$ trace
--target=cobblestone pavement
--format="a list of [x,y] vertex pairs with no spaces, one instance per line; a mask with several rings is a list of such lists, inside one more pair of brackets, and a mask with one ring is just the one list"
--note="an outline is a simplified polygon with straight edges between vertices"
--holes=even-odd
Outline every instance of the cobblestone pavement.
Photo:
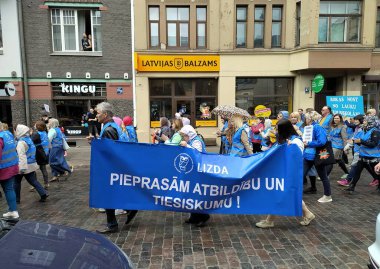
[[[307,228],[299,224],[300,219],[292,217],[280,217],[276,220],[274,228],[264,230],[255,227],[255,223],[264,216],[248,215],[213,215],[207,227],[199,228],[183,224],[188,215],[183,213],[148,211],[140,212],[130,224],[122,226],[125,220],[125,214],[118,217],[121,231],[108,237],[124,250],[130,257],[137,268],[302,268],[366,268],[368,258],[367,248],[375,239],[375,219],[380,210],[380,197],[373,187],[367,186],[371,179],[366,172],[359,182],[356,195],[343,195],[339,186],[335,182],[342,172],[335,167],[331,177],[333,203],[319,204],[316,200],[322,196],[322,183],[318,182],[318,194],[305,196],[304,200],[317,217]],[[88,207],[89,177],[89,147],[71,148],[69,155],[70,163],[77,166],[73,174],[67,181],[50,184],[50,196],[46,203],[39,203],[37,193],[29,191],[29,186],[24,179],[19,213],[22,219],[30,219],[82,228],[93,231],[105,225],[105,215]],[[4,198],[0,198],[0,206],[5,213],[7,207]],[[39,172],[39,179],[43,178]]]

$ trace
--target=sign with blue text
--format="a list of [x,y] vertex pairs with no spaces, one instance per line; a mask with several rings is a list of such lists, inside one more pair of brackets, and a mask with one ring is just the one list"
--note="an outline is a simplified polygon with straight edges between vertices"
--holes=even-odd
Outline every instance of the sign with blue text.
[[364,114],[364,108],[363,97],[361,96],[327,96],[326,99],[327,106],[331,107],[332,110],[334,114],[340,114],[344,117],[353,117],[359,114]]
[[296,145],[288,145],[274,146],[270,150],[243,158],[209,153],[201,153],[193,149],[179,146],[173,146],[123,142],[104,139],[92,141],[90,179],[90,207],[101,208],[114,208],[187,212],[227,214],[270,214],[292,216],[302,216],[302,188],[303,162],[302,153]]

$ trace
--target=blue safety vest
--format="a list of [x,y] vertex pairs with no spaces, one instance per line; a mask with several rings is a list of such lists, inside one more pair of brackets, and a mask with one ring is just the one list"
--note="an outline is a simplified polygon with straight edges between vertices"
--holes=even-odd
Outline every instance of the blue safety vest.
[[43,148],[46,155],[50,154],[49,153],[49,141],[47,133],[44,131],[38,131],[38,132],[40,136],[41,143],[36,145],[37,146],[42,145]]
[[[361,139],[360,138],[362,135],[363,130],[360,127],[357,131],[356,129],[352,138],[353,140],[357,139]],[[354,153],[358,153],[360,149],[360,145],[355,143],[353,144],[354,146]]]
[[15,143],[13,135],[8,131],[0,131],[0,138],[4,139],[3,140],[3,143],[2,156],[0,160],[0,169],[4,169],[18,164],[19,161],[16,149],[16,143]]
[[326,130],[326,134],[329,135],[330,130],[331,126],[330,128],[330,123],[333,119],[333,118],[332,114],[328,114],[322,124],[321,123],[323,119],[323,117],[320,121],[319,125],[323,127]]
[[53,129],[56,131],[56,135],[53,139],[51,143],[51,146],[54,147],[63,147],[63,138],[61,130],[57,127]]
[[341,128],[333,128],[330,130],[329,137],[330,142],[331,140],[332,146],[333,148],[338,149],[343,149],[344,147],[344,142],[341,133],[343,127],[339,127]]
[[[359,156],[361,157],[376,158],[380,158],[380,144],[379,144],[372,148],[367,147],[362,144],[359,149]],[[366,132],[362,132],[361,135],[360,139],[363,141],[368,141],[371,137],[372,132],[375,130],[379,131],[377,130],[379,129],[373,128],[372,129]]]
[[197,136],[194,137],[194,138],[189,141],[189,144],[192,148],[193,146],[194,141],[196,141],[196,140],[201,142],[202,146],[202,151],[200,152],[206,152],[206,148],[203,140],[201,139]]
[[[269,147],[270,143],[270,140],[269,135],[268,137],[264,139],[263,137],[261,141],[261,146],[265,147]],[[273,128],[271,127],[263,131],[264,135],[267,135]]]
[[303,123],[304,122],[298,122],[295,124],[299,129],[303,134],[303,132],[304,128],[302,127]]
[[129,139],[129,142],[138,142],[137,135],[135,130],[133,126],[126,126],[126,128],[125,132]]
[[241,136],[243,131],[246,132],[244,126],[237,130],[233,136],[232,141],[232,146],[229,154],[232,156],[240,156],[240,157],[249,155],[243,144],[241,141]]
[[122,135],[122,131],[120,127],[113,121],[109,121],[111,122],[107,122],[103,127],[101,131],[99,136],[101,137],[99,138],[103,138],[103,134],[106,129],[110,126],[117,130],[119,140]]
[[36,156],[36,148],[33,142],[29,136],[25,137],[21,137],[19,140],[19,141],[23,141],[27,144],[28,148],[27,153],[26,151],[27,163],[30,164],[35,163],[36,161],[35,154]]

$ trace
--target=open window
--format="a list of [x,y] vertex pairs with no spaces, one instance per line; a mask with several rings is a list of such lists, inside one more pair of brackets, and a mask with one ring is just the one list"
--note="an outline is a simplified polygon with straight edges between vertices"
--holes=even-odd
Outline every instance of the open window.
[[101,20],[101,12],[98,10],[92,10],[58,9],[51,9],[51,16],[52,31],[53,49],[54,52],[77,52],[81,51],[98,52],[102,52]]

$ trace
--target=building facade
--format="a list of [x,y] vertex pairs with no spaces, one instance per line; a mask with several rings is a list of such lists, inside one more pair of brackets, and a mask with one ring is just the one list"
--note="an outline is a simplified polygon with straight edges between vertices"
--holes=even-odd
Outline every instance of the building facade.
[[103,1],[66,1],[62,0],[40,1],[28,1],[22,1],[22,7],[25,35],[25,45],[27,74],[25,78],[28,82],[28,87],[30,110],[30,117],[32,124],[46,113],[50,116],[57,117],[61,124],[71,130],[67,135],[86,135],[86,128],[81,127],[82,115],[102,101],[107,101],[113,104],[117,116],[133,115],[132,58],[131,19],[130,1],[107,0]]
[[[157,127],[157,119],[162,116],[173,117],[175,112],[184,111],[190,116],[192,122],[205,137],[215,137],[216,128],[222,124],[213,116],[206,113],[217,105],[226,104],[235,105],[248,110],[252,115],[255,108],[259,105],[271,108],[272,115],[282,110],[294,111],[300,108],[314,108],[319,111],[326,101],[326,96],[337,95],[363,95],[365,108],[374,107],[378,110],[380,73],[379,51],[380,17],[379,13],[380,1],[369,0],[347,1],[310,0],[306,1],[294,0],[224,0],[216,1],[198,0],[192,1],[164,0],[144,0],[135,2],[135,29],[137,121],[142,141],[149,141],[152,128]],[[311,81],[318,73],[325,77],[325,85],[322,91],[316,94],[311,91]],[[217,68],[208,62],[209,57],[216,58]],[[198,69],[191,69],[199,62]]]
[[13,121],[23,118],[25,114],[24,106],[23,89],[22,76],[23,78],[20,42],[20,37],[18,19],[17,1],[9,0],[0,1],[0,121],[11,125]]

